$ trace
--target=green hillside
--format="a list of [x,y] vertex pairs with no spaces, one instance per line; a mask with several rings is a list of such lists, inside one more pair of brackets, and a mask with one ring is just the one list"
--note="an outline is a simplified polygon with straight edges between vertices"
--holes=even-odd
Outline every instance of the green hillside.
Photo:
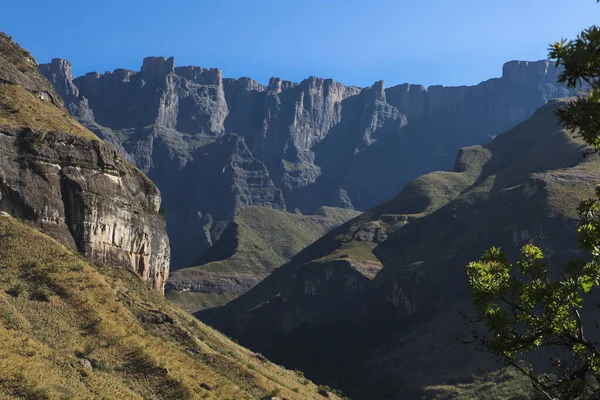
[[245,209],[238,214],[226,229],[219,241],[205,255],[198,266],[177,270],[170,275],[166,296],[188,311],[194,312],[207,308],[223,305],[237,297],[262,280],[274,269],[286,263],[301,250],[328,232],[361,213],[351,210],[327,207],[322,207],[313,215],[294,214],[265,207],[252,206]]
[[564,261],[578,254],[576,235],[577,218],[576,209],[581,199],[591,195],[600,177],[600,161],[597,156],[582,157],[585,144],[558,125],[554,112],[562,103],[556,102],[541,108],[528,120],[494,139],[489,144],[461,149],[453,172],[436,172],[419,178],[410,184],[394,199],[361,215],[311,245],[249,292],[220,309],[201,312],[197,316],[246,345],[290,367],[303,369],[310,376],[343,388],[355,399],[367,399],[376,394],[385,398],[421,398],[424,387],[440,386],[468,378],[478,369],[489,370],[497,368],[494,362],[471,346],[464,345],[458,338],[469,338],[472,326],[466,325],[461,313],[468,314],[471,309],[464,270],[467,263],[478,258],[489,247],[499,245],[515,260],[522,244],[532,242],[542,248],[552,266],[561,267]]

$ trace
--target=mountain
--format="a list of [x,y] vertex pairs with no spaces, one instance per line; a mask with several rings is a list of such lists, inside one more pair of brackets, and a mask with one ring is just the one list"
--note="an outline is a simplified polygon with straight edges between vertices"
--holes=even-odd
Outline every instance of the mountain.
[[298,372],[286,370],[270,362],[262,355],[248,351],[168,302],[162,295],[169,270],[169,245],[164,222],[159,213],[160,193],[145,175],[92,133],[69,116],[60,97],[49,82],[39,74],[35,60],[8,36],[0,32],[0,399],[13,399],[298,399],[340,398],[329,388],[315,385]]
[[409,183],[396,198],[372,209],[329,233],[301,252],[247,293],[223,307],[199,312],[198,317],[247,346],[287,366],[304,370],[308,376],[343,388],[353,399],[384,398],[421,399],[424,387],[436,387],[469,378],[474,371],[494,368],[494,362],[471,346],[464,345],[458,338],[468,339],[472,328],[459,313],[469,315],[471,309],[464,267],[491,246],[500,246],[515,261],[522,244],[531,242],[542,248],[551,266],[558,268],[568,259],[581,254],[576,241],[577,216],[576,209],[581,199],[593,195],[596,183],[600,180],[600,161],[597,156],[581,156],[587,150],[582,141],[559,126],[554,112],[563,102],[553,102],[541,108],[530,118],[486,144],[464,148],[458,154],[453,171],[427,174]]
[[340,398],[316,386],[295,372],[286,370],[243,348],[197,320],[142,284],[137,276],[125,269],[90,263],[46,235],[2,213],[0,219],[0,397],[4,399],[200,399],[322,399],[321,392],[336,400]]
[[0,210],[27,221],[63,243],[93,260],[116,266],[125,266],[133,270],[159,292],[163,292],[169,271],[170,248],[164,221],[158,214],[161,201],[159,190],[143,173],[124,160],[115,150],[69,116],[60,98],[46,79],[40,75],[34,58],[4,34],[0,34]]
[[195,264],[205,250],[217,241],[232,217],[250,205],[310,214],[323,206],[343,207],[364,211],[396,196],[405,184],[423,174],[437,170],[450,170],[456,153],[461,147],[483,143],[528,118],[539,107],[551,99],[573,95],[571,91],[555,83],[559,70],[549,61],[529,62],[512,61],[504,65],[501,77],[488,80],[476,86],[446,87],[405,84],[388,88],[381,81],[368,88],[346,86],[333,80],[310,77],[299,83],[272,78],[266,87],[249,78],[226,79],[220,70],[188,66],[176,67],[173,58],[149,57],[144,60],[140,71],[119,69],[102,74],[93,72],[74,79],[69,62],[56,59],[39,67],[66,102],[67,109],[78,121],[98,135],[149,176],[162,191],[164,207],[168,211],[167,227],[171,240],[173,269]]
[[166,289],[166,296],[185,309],[191,312],[222,305],[244,293],[258,283],[276,268],[290,261],[293,256],[326,233],[361,213],[352,210],[326,207],[321,208],[313,215],[294,214],[266,207],[252,206],[241,211],[225,229],[217,243],[207,251],[200,261],[198,266],[180,269],[171,274]]

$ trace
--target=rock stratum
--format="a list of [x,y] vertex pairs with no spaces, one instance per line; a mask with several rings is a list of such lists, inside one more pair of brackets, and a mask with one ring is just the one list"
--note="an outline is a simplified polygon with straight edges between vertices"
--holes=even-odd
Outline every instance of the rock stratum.
[[91,132],[71,118],[51,84],[38,71],[38,67],[31,55],[19,47],[6,35],[0,33],[0,210],[35,225],[70,248],[75,249],[92,260],[112,266],[123,266],[132,270],[157,291],[162,293],[169,273],[170,248],[164,221],[158,213],[161,202],[159,190],[147,177]]
[[561,129],[554,112],[563,103],[553,102],[542,107],[530,118],[486,144],[463,148],[458,154],[452,172],[432,172],[409,183],[396,198],[372,209],[329,233],[296,255],[290,263],[280,267],[254,288],[223,307],[199,312],[196,316],[247,346],[289,367],[304,370],[308,376],[344,389],[353,399],[387,398],[417,399],[426,398],[422,388],[430,387],[428,394],[450,390],[453,382],[468,382],[475,371],[496,368],[495,361],[458,339],[469,339],[472,328],[460,314],[470,315],[471,311],[465,266],[492,246],[500,246],[512,260],[517,260],[520,247],[526,243],[533,243],[542,249],[550,266],[559,269],[567,259],[584,256],[577,245],[577,207],[582,199],[593,196],[595,186],[600,180],[600,161],[597,155],[583,157],[590,149],[570,132]]
[[552,62],[510,62],[504,65],[501,78],[491,79],[475,86],[447,87],[406,84],[387,88],[381,81],[368,88],[346,86],[333,80],[310,77],[298,83],[272,78],[267,86],[248,78],[226,79],[220,70],[188,66],[176,67],[173,58],[149,57],[144,60],[140,71],[120,69],[102,74],[93,72],[74,79],[69,61],[55,59],[39,69],[53,84],[71,114],[149,176],[162,191],[164,207],[168,213],[168,229],[172,243],[172,266],[176,268],[192,265],[208,247],[216,242],[233,216],[247,206],[261,206],[310,214],[322,206],[344,207],[364,211],[396,196],[403,186],[420,175],[437,170],[451,170],[455,155],[461,147],[485,143],[498,134],[530,117],[537,108],[552,99],[574,94],[556,83],[558,71]]

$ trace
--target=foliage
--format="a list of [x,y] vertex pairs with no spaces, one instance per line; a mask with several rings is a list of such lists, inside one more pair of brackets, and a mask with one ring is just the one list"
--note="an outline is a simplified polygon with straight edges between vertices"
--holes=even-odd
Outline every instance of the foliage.
[[[558,279],[553,278],[545,264],[542,251],[529,243],[522,248],[515,274],[512,266],[498,248],[489,249],[479,261],[470,263],[467,267],[468,282],[474,307],[484,321],[486,329],[490,332],[489,336],[474,332],[483,349],[498,357],[500,361],[513,366],[532,379],[534,386],[549,398],[588,399],[599,394],[600,362],[600,351],[585,333],[580,311],[584,304],[584,296],[600,285],[600,238],[599,187],[597,191],[598,200],[585,200],[579,210],[582,220],[579,230],[579,240],[581,247],[593,253],[593,259],[589,262],[577,258],[567,263]],[[538,351],[543,348],[556,348],[569,350],[566,354],[551,358],[551,373],[537,372],[529,366],[521,364],[524,355]]]
[[600,150],[600,119],[596,117],[600,114],[600,56],[598,56],[600,49],[600,27],[592,26],[579,34],[575,40],[568,40],[562,39],[551,46],[549,56],[556,61],[557,65],[565,67],[557,80],[561,83],[565,83],[568,87],[575,88],[584,84],[589,86],[589,95],[583,95],[561,109],[557,112],[560,119],[568,129],[578,131],[589,145],[593,147],[596,151]]
[[158,213],[161,218],[166,221],[167,219],[168,213],[166,209],[161,209],[163,208],[159,209]]
[[[515,271],[498,247],[487,251],[480,260],[469,264],[466,270],[473,304],[488,333],[484,335],[475,329],[474,337],[484,350],[496,356],[503,363],[513,366],[530,378],[535,388],[549,399],[583,399],[600,398],[600,349],[594,341],[594,335],[588,335],[583,308],[587,297],[600,286],[600,185],[596,190],[596,199],[585,199],[577,209],[580,220],[578,235],[580,247],[591,254],[591,261],[573,259],[566,264],[557,278],[546,267],[542,250],[531,244],[524,245]],[[593,26],[583,31],[572,41],[561,40],[550,47],[550,57],[564,68],[558,80],[572,88],[585,85],[590,88],[589,95],[582,95],[557,111],[557,115],[566,128],[575,132],[598,152],[600,145],[600,28]],[[547,366],[539,365],[535,368],[521,361],[541,356],[552,356]]]

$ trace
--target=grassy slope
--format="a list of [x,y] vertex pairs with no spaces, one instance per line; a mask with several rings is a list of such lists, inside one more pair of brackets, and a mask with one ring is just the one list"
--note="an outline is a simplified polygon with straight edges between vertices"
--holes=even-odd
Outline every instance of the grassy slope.
[[[12,39],[12,38],[3,32],[0,32],[0,59],[13,66],[18,70],[24,73],[38,74],[37,68],[37,64],[29,52],[17,45]],[[52,88],[50,84],[48,88]]]
[[[352,210],[323,207],[313,215],[294,214],[269,208],[256,206],[247,208],[234,218],[233,222],[237,225],[237,244],[234,254],[227,260],[210,262],[200,267],[205,271],[221,272],[225,271],[267,273],[288,261],[297,253],[332,229],[361,214]],[[218,253],[212,257],[217,258]]]
[[[250,275],[262,278],[281,265],[287,262],[301,250],[334,228],[355,217],[361,213],[351,210],[326,207],[322,207],[313,215],[294,214],[269,208],[254,206],[245,209],[234,218],[231,225],[218,243],[208,252],[201,265],[182,269],[172,273],[170,279],[173,282],[180,280],[211,280],[224,275],[230,276]],[[193,312],[203,309],[222,305],[239,296],[239,293],[226,293],[222,294],[173,291],[168,291],[167,296],[181,306]]]
[[[342,365],[326,366],[329,375],[364,397],[364,390],[380,390],[390,395],[400,388],[439,385],[472,373],[477,367],[491,364],[473,348],[465,347],[456,338],[470,331],[456,310],[467,312],[470,308],[464,277],[464,266],[492,245],[500,245],[515,258],[518,248],[513,242],[513,235],[527,231],[530,237],[553,257],[552,262],[559,265],[577,249],[575,240],[576,208],[581,199],[593,194],[594,186],[600,179],[600,161],[597,156],[583,158],[581,151],[586,146],[570,133],[560,129],[553,114],[557,104],[540,108],[533,117],[484,146],[476,146],[461,150],[454,172],[438,172],[424,176],[407,186],[397,198],[365,213],[314,243],[251,291],[215,313],[199,315],[274,357],[293,366],[296,359],[306,362],[299,354],[311,351],[310,342],[332,328],[315,326],[314,332],[299,332],[292,347],[286,350],[286,335],[269,337],[269,343],[252,342],[253,328],[276,327],[286,318],[318,311],[303,308],[302,283],[293,278],[306,270],[315,271],[312,280],[323,279],[317,266],[329,267],[329,261],[346,259],[356,264],[377,258],[382,268],[373,281],[373,292],[394,304],[400,314],[409,313],[410,317],[404,325],[386,338],[373,336],[372,343],[353,342],[354,350],[365,346],[369,356],[336,375]],[[312,376],[326,376],[320,365],[300,365]],[[245,330],[230,329],[229,321],[247,321]],[[325,344],[317,350],[323,352],[323,359],[334,359],[338,355],[325,353],[329,345]],[[301,294],[278,301],[279,293]],[[379,310],[371,310],[369,315],[375,316]],[[368,242],[370,236],[381,239]],[[319,304],[314,296],[311,304]],[[470,393],[480,390],[473,386]],[[468,390],[464,387],[451,390]]]
[[26,128],[30,128],[39,131],[58,131],[81,137],[90,140],[100,140],[97,136],[82,126],[69,115],[67,111],[56,106],[49,101],[45,101],[40,99],[33,93],[18,85],[4,84],[0,84],[0,124],[11,129],[20,130]]
[[[65,109],[49,100],[41,100],[37,95],[12,81],[6,82],[2,81],[0,85],[0,125],[11,129],[18,130],[29,128],[42,132],[53,131],[58,131],[82,137],[89,140],[99,140],[99,138],[70,117]],[[39,73],[37,64],[31,54],[13,41],[11,37],[0,31],[0,64],[5,74],[17,80],[22,79],[35,83],[39,89],[44,91],[59,102],[59,96],[55,93],[51,84]]]
[[[167,399],[206,398],[225,399],[260,398],[278,393],[289,399],[319,398],[316,387],[294,373],[261,359],[190,316],[150,290],[134,275],[124,270],[93,266],[52,239],[10,217],[0,216],[0,399],[28,398],[33,399],[78,398]],[[80,360],[90,360],[94,371],[83,368]]]

